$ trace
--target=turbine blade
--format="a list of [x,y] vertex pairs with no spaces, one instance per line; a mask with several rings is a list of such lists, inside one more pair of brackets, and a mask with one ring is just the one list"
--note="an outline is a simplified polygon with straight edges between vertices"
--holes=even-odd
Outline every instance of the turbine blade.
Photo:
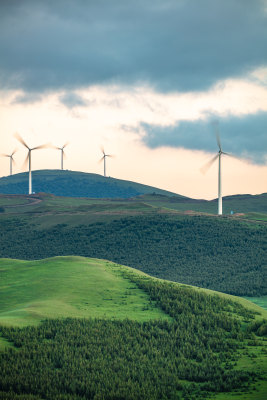
[[105,156],[101,157],[101,159],[97,162],[100,163],[104,160]]
[[102,153],[105,155],[104,147],[102,145],[100,148]]
[[16,132],[14,135],[15,138],[23,145],[28,149],[29,149],[28,145],[27,145],[21,136]]
[[62,148],[63,158],[64,159],[68,158],[67,157],[66,154]]
[[23,164],[22,169],[25,169],[27,166],[29,158],[29,151],[27,155],[27,156]]
[[38,146],[37,146],[31,149],[32,150],[34,150],[46,148],[50,148],[51,146],[51,144],[49,143],[45,144],[42,145]]
[[63,146],[62,149],[64,149],[69,143],[70,142],[66,142]]
[[10,154],[0,153],[0,156],[7,157],[11,157],[11,159],[16,152],[17,152],[17,149],[16,149],[9,155]]
[[210,161],[203,166],[200,170],[203,174],[205,174],[211,166],[216,160],[219,156],[219,154],[216,154]]
[[230,157],[236,159],[240,160],[244,160],[244,158],[234,155],[230,153],[222,152],[222,154]]
[[218,128],[217,127],[216,136],[217,144],[219,148],[220,152],[222,150],[221,146],[221,142]]

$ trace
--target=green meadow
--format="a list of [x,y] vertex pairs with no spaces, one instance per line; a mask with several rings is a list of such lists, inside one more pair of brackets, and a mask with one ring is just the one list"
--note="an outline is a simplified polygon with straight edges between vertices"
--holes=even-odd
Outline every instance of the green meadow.
[[5,325],[20,326],[39,323],[46,318],[71,317],[86,318],[93,317],[115,319],[129,318],[134,320],[143,321],[160,318],[170,318],[163,311],[153,305],[146,294],[136,286],[115,273],[113,264],[107,261],[77,257],[55,257],[55,258],[36,261],[27,261],[4,259],[0,259],[0,272],[1,276],[0,291],[0,323]]
[[252,302],[266,310],[267,310],[267,296],[261,296],[259,297],[246,297],[246,299],[250,301],[251,302]]

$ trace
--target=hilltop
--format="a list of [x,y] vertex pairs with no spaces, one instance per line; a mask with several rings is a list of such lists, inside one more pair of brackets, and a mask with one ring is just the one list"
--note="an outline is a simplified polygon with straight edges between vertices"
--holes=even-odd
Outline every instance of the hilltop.
[[122,319],[129,318],[139,321],[147,321],[157,319],[170,319],[162,310],[155,305],[151,306],[148,296],[135,285],[131,284],[115,271],[119,267],[109,261],[70,256],[68,257],[57,257],[35,261],[29,261],[6,259],[0,259],[1,286],[0,305],[0,324],[16,326],[36,325],[46,318],[70,317],[83,318],[101,318]]
[[[59,196],[96,198],[129,198],[148,193],[154,193],[163,194],[169,196],[180,196],[180,195],[153,187],[141,184],[135,182],[117,179],[96,174],[64,170],[38,170],[32,172],[32,185],[34,193],[43,192],[53,194]],[[28,173],[20,173],[10,176],[0,178],[0,193],[5,194],[28,194]]]

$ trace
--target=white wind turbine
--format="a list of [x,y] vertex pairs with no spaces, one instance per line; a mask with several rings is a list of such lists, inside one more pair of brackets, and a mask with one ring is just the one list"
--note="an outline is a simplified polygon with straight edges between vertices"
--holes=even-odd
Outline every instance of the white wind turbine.
[[15,163],[13,156],[16,152],[18,150],[14,150],[10,155],[8,154],[1,154],[1,156],[5,157],[9,157],[10,159],[10,175],[12,175],[12,169],[13,163]]
[[114,157],[111,155],[106,154],[103,147],[102,146],[101,150],[103,154],[103,158],[102,156],[101,159],[99,161],[100,163],[103,159],[104,163],[104,177],[106,177],[106,157]]
[[63,145],[65,146],[60,147],[54,146],[52,147],[54,148],[61,151],[61,170],[63,170],[63,160],[66,156],[65,154],[64,149],[69,143],[67,142]]
[[25,147],[28,149],[28,153],[24,163],[24,166],[28,160],[29,170],[29,193],[31,196],[32,192],[32,178],[31,174],[32,170],[31,165],[31,152],[34,150],[42,149],[44,148],[48,148],[50,144],[46,144],[34,147],[35,148],[30,148],[25,142],[22,138],[17,132],[15,135],[14,135],[19,142]]
[[218,158],[218,215],[222,215],[222,188],[221,169],[221,159],[222,155],[233,156],[230,154],[222,151],[221,143],[219,133],[217,129],[216,136],[218,147],[219,149],[217,154],[205,165],[201,169],[201,170],[204,174]]

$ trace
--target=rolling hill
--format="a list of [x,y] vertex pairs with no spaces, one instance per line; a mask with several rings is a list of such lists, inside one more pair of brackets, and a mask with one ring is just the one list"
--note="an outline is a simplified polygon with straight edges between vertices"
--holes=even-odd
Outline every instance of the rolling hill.
[[[229,215],[232,214],[244,218],[263,220],[267,221],[267,193],[263,193],[258,195],[252,195],[248,194],[228,196],[223,197],[223,214]],[[184,197],[165,196],[160,194],[146,194],[144,195],[138,196],[139,200],[155,206],[162,207],[179,211],[187,211],[191,210],[197,212],[213,214],[217,214],[218,207],[217,203],[217,199],[209,200],[201,200]],[[249,214],[247,215],[241,215],[243,214]]]
[[232,216],[220,217],[205,214],[182,211],[172,208],[179,203],[160,195],[147,195],[132,199],[109,200],[97,199],[57,197],[52,195],[42,194],[33,196],[16,195],[12,196],[4,195],[0,196],[0,206],[4,207],[4,212],[0,213],[0,256],[8,258],[31,259],[35,260],[48,257],[74,255],[107,259],[139,269],[156,277],[190,284],[237,295],[259,297],[267,294],[266,279],[267,252],[266,245],[267,227],[266,222]]
[[16,400],[65,399],[101,399],[105,400],[126,399],[210,399],[263,400],[266,393],[265,377],[267,372],[266,359],[266,342],[264,338],[266,331],[266,311],[243,299],[202,289],[156,279],[127,267],[106,261],[79,257],[58,257],[37,261],[25,261],[5,259],[0,260],[1,285],[0,310],[0,398]]
[[[44,193],[67,197],[103,199],[131,199],[154,206],[166,208],[174,210],[183,211],[192,210],[192,211],[217,214],[217,199],[211,200],[202,200],[189,198],[185,196],[134,182],[111,178],[105,178],[101,175],[74,171],[48,170],[41,170],[32,172],[33,180],[33,191],[36,193]],[[241,195],[225,196],[223,199],[223,214],[229,214],[233,211],[235,214],[250,213],[250,218],[267,220],[267,216],[261,213],[267,214],[267,193],[256,195]],[[26,195],[28,192],[28,173],[22,173],[0,178],[0,194]]]
[[[79,197],[98,198],[128,198],[147,193],[156,193],[174,196],[180,196],[173,193],[149,186],[129,181],[122,180],[109,177],[106,178],[101,175],[89,173],[84,173],[76,171],[60,170],[38,170],[32,172],[32,180],[33,190],[35,193],[42,192],[53,194],[59,196]],[[7,194],[28,194],[28,173],[21,173],[10,176],[0,178],[0,193]]]
[[112,263],[95,259],[86,259],[82,257],[54,257],[56,258],[33,261],[28,261],[5,259],[0,259],[1,283],[1,299],[0,324],[16,326],[33,325],[39,323],[45,318],[71,317],[88,318],[102,317],[100,318],[122,319],[127,317],[135,320],[146,321],[153,319],[167,319],[166,315],[156,306],[150,306],[148,296],[136,286],[130,284],[122,277],[113,272],[115,267]]

